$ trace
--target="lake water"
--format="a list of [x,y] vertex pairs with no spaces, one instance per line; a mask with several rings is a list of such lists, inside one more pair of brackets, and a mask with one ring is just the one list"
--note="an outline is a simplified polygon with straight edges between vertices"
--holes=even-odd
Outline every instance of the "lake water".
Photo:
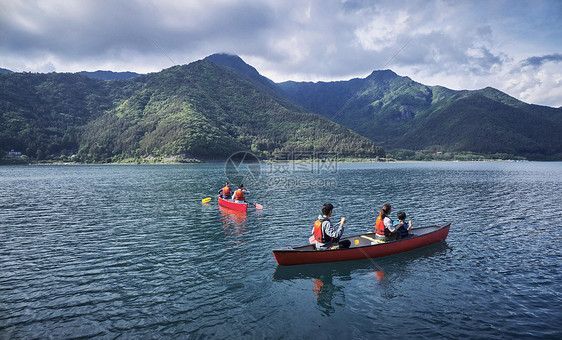
[[[295,163],[284,169],[263,165],[259,181],[248,186],[251,191],[248,200],[264,205],[264,210],[248,209],[247,215],[219,208],[215,198],[208,204],[202,204],[200,199],[213,196],[226,179],[224,164],[75,166],[24,166],[0,167],[0,339],[100,337],[105,338],[176,338],[180,337],[323,338],[560,338],[562,334],[562,163],[502,162],[421,163],[342,163],[323,169]],[[346,236],[371,231],[381,205],[388,202],[393,205],[393,216],[403,209],[417,226],[448,222],[453,223],[446,242],[402,254],[369,260],[286,267],[278,266],[271,251],[276,247],[304,245],[323,202],[335,204],[334,218],[347,217]]]

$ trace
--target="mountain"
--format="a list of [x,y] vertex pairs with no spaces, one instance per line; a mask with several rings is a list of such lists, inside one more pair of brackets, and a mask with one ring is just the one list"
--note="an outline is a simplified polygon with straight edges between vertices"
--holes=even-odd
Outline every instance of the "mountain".
[[284,82],[277,85],[281,93],[311,111],[322,115],[355,131],[387,149],[404,149],[455,152],[469,151],[488,154],[503,153],[535,159],[562,159],[562,109],[527,104],[491,87],[474,91],[455,91],[439,86],[427,86],[414,81],[407,77],[402,77],[389,70],[374,72],[364,79],[352,79],[348,81],[310,83],[306,82]]
[[149,157],[164,157],[176,155],[202,159],[224,158],[237,151],[250,150],[262,157],[282,157],[291,152],[308,152],[336,153],[342,156],[384,156],[384,151],[367,139],[316,114],[307,111],[263,86],[258,86],[249,78],[230,68],[217,65],[207,60],[201,60],[188,65],[176,66],[162,71],[124,80],[104,81],[77,74],[57,74],[4,73],[0,75],[0,149],[22,151],[27,157],[39,159],[53,159],[75,153],[75,159],[88,162],[110,162],[128,159],[139,160]]
[[251,150],[259,156],[268,157],[295,151],[333,152],[345,156],[382,156],[385,152],[368,140],[318,115],[309,113],[294,105],[288,106],[234,71],[204,60],[186,65],[173,67],[147,76],[143,85],[121,104],[86,126],[79,153],[87,157],[115,158],[145,155],[171,155],[184,154],[200,158],[223,158],[241,150]]
[[7,69],[1,68],[0,69],[0,73],[9,73],[13,71]]
[[368,77],[332,82],[272,82],[236,55],[216,54],[196,62],[122,80],[105,81],[78,74],[64,74],[0,73],[0,151],[13,149],[33,158],[48,159],[71,153],[84,161],[114,161],[183,154],[187,157],[209,159],[225,157],[235,151],[251,150],[262,157],[280,157],[293,151],[337,153],[343,156],[381,156],[385,154],[379,145],[395,154],[418,151],[451,153],[464,152],[510,155],[543,160],[562,159],[562,109],[528,104],[490,87],[474,91],[457,91],[438,86],[427,86],[388,70],[374,71]]
[[204,59],[213,63],[217,65],[229,68],[238,72],[246,76],[255,83],[271,89],[276,89],[275,83],[269,79],[263,76],[253,67],[244,62],[239,56],[223,53],[219,53],[208,56]]
[[77,150],[83,126],[120,103],[134,91],[138,86],[134,80],[126,83],[100,81],[77,74],[65,73],[50,73],[46,74],[30,73],[1,73],[0,78],[0,152],[13,149],[22,152],[28,157],[40,159],[50,158],[54,154],[65,154],[71,150]]
[[139,74],[134,72],[121,72],[105,71],[99,70],[94,72],[90,72],[84,71],[78,72],[78,74],[84,75],[90,78],[104,80],[117,80],[128,79],[133,78],[139,76]]

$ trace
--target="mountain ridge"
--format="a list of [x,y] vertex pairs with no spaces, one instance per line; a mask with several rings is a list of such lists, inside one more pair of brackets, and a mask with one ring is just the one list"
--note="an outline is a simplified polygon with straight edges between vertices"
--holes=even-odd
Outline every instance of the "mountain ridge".
[[98,70],[93,72],[85,71],[81,71],[76,73],[86,76],[90,78],[104,80],[119,80],[128,79],[140,76],[140,74],[138,73],[128,71],[124,72],[117,72],[105,70]]
[[249,78],[229,69],[204,60],[172,67],[159,72],[124,80],[106,81],[89,78],[83,75],[62,73],[34,74],[17,73],[0,75],[0,121],[0,149],[22,151],[29,158],[41,160],[73,155],[73,160],[88,162],[114,162],[128,159],[138,161],[150,158],[162,158],[178,154],[186,158],[209,159],[223,158],[234,152],[250,150],[260,157],[275,158],[294,152],[331,153],[343,156],[364,157],[384,156],[384,151],[367,139],[314,113],[310,113],[283,97],[271,95],[272,91],[254,84]]
[[[146,156],[151,153],[166,155],[173,153],[191,154],[195,157],[209,157],[208,152],[225,154],[236,148],[248,148],[264,157],[296,150],[311,151],[320,146],[323,151],[339,152],[343,155],[381,156],[385,153],[379,146],[399,152],[403,149],[440,152],[476,152],[486,154],[506,154],[533,159],[562,159],[562,109],[524,103],[492,87],[475,90],[453,90],[440,86],[428,86],[388,70],[374,70],[368,77],[329,82],[273,82],[235,55],[220,53],[186,65],[175,66],[158,72],[109,82],[96,79],[83,73],[70,74],[0,73],[0,121],[5,128],[0,130],[0,149],[17,148],[39,159],[53,153],[77,149],[79,157],[99,161]],[[326,138],[318,129],[318,125],[336,132],[341,139]],[[355,137],[341,129],[328,121],[332,121],[354,131]],[[174,118],[181,122],[177,127],[172,124]],[[166,138],[166,131],[176,137]],[[225,142],[216,144],[218,136]],[[198,68],[199,72],[186,71]]]
[[[475,152],[489,154],[504,153],[534,159],[562,159],[562,109],[525,103],[491,87],[475,90],[453,90],[440,86],[428,86],[414,81],[408,77],[402,77],[389,70],[373,71],[368,77],[327,83],[287,82],[277,84],[283,94],[308,109],[352,129],[388,150],[402,149],[425,150],[444,152]],[[322,98],[329,98],[329,108],[325,104]],[[471,135],[464,132],[470,129]]]

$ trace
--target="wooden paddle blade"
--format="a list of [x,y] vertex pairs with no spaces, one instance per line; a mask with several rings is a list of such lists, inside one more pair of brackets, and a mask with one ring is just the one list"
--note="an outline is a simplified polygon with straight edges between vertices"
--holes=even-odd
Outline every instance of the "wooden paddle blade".
[[259,210],[263,209],[263,206],[259,204],[255,203],[254,204],[254,205],[256,209],[261,209]]
[[210,197],[202,199],[202,203],[206,203],[210,201],[210,200],[213,198]]

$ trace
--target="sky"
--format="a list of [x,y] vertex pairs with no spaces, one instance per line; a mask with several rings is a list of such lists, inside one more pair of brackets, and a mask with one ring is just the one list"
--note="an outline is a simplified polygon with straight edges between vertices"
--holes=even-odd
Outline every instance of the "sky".
[[426,85],[441,85],[455,90],[494,87],[528,103],[562,107],[562,0],[418,1],[314,0],[143,0],[0,0],[0,67],[18,72],[70,72],[104,70],[149,73],[199,60],[214,53],[228,53],[237,55],[273,81],[331,81],[367,77],[373,70],[388,69]]

